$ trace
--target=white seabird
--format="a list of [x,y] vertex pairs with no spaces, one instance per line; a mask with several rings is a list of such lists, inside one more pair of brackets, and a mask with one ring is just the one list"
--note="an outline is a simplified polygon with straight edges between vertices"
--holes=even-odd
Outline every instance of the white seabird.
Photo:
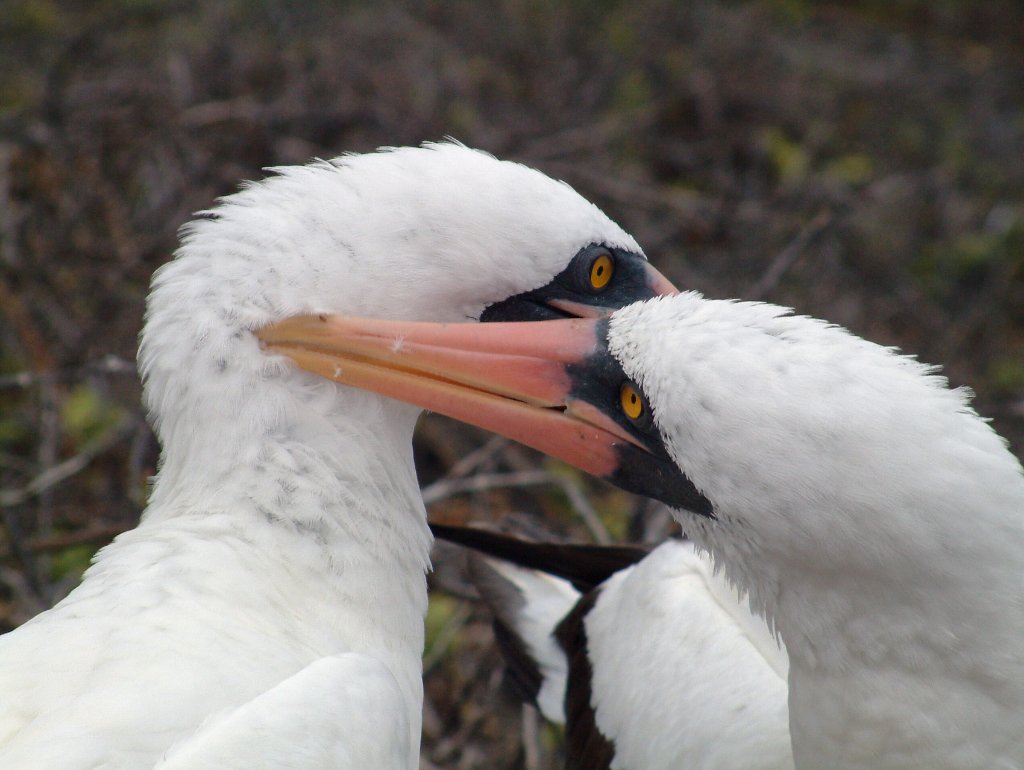
[[78,587],[56,606],[0,639],[0,767],[26,769],[184,767],[416,768],[422,704],[421,660],[430,536],[412,462],[411,435],[419,409],[313,377],[263,349],[254,332],[296,314],[352,313],[393,318],[458,322],[477,319],[486,308],[496,318],[557,316],[546,301],[578,308],[667,290],[667,283],[648,269],[635,240],[567,186],[535,171],[452,144],[398,149],[287,168],[226,198],[186,227],[176,257],[155,274],[138,355],[146,400],[162,448],[159,472],[140,524],[100,551]]
[[[452,362],[444,370],[449,411],[461,419],[504,432],[674,507],[685,530],[776,630],[788,649],[790,728],[796,768],[957,769],[1024,768],[1024,472],[1004,440],[970,407],[966,390],[952,390],[931,368],[822,322],[767,304],[709,300],[693,292],[629,306],[606,319],[476,328],[474,337],[387,324],[380,335],[404,334],[411,353],[421,332],[435,346],[516,354],[488,373],[464,360],[473,377],[462,376]],[[388,392],[430,407],[439,389],[430,377],[420,377]],[[530,425],[563,425],[562,442],[535,440]],[[399,361],[406,373],[414,364],[414,354]]]

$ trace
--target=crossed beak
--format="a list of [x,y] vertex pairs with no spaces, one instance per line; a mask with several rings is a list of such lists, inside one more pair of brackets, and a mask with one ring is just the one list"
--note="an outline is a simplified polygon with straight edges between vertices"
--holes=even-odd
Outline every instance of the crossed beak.
[[573,396],[573,370],[584,367],[588,359],[603,353],[604,318],[579,318],[534,322],[436,324],[423,322],[402,322],[333,315],[292,317],[256,332],[266,350],[288,356],[301,368],[339,383],[371,391],[496,432],[558,458],[597,476],[611,477],[620,462],[619,453],[624,444],[643,449],[642,443],[594,406]]
[[[392,321],[334,315],[292,317],[255,332],[268,352],[283,354],[303,369],[339,383],[375,392],[498,433],[566,462],[625,489],[660,500],[674,507],[713,517],[712,505],[673,461],[656,431],[641,432],[621,416],[619,396],[627,376],[608,350],[607,338],[611,309],[595,303],[540,296],[535,292],[503,302],[496,322],[446,324]],[[645,270],[646,284],[638,298],[677,293],[673,286],[652,269]],[[551,320],[509,321],[508,317],[551,318],[551,313],[581,316]]]

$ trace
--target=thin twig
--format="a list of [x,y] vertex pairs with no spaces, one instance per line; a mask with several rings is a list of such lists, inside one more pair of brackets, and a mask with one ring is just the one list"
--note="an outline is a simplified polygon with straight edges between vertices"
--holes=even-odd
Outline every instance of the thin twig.
[[820,212],[809,222],[804,226],[783,250],[775,257],[759,280],[745,292],[746,299],[762,299],[769,295],[778,285],[784,276],[803,252],[832,222],[834,216],[832,211],[826,209]]
[[680,194],[679,192],[650,184],[642,180],[632,179],[626,176],[614,176],[594,168],[559,162],[553,162],[548,165],[564,176],[578,179],[591,189],[620,203],[631,205],[636,208],[659,209],[667,209],[689,221],[695,218],[697,212],[709,205],[708,201],[697,196]]
[[459,634],[471,616],[472,610],[468,604],[462,603],[452,616],[437,633],[431,646],[425,652],[423,658],[423,671],[424,675],[428,674],[433,668],[445,655],[454,640]]
[[0,315],[4,316],[15,334],[22,349],[28,358],[33,369],[44,370],[53,368],[54,358],[34,320],[24,296],[10,287],[0,273]]
[[33,538],[30,542],[29,548],[33,553],[37,553],[60,551],[75,545],[89,545],[108,542],[126,530],[126,525],[109,524],[107,525],[92,525],[85,529],[70,533],[62,534],[54,534],[47,537],[41,537]]
[[16,236],[17,223],[19,211],[10,194],[12,183],[11,168],[15,145],[10,142],[0,142],[0,262],[12,268],[19,266],[20,262],[18,251],[19,240]]
[[48,590],[38,571],[35,560],[30,558],[25,545],[26,539],[23,535],[21,519],[14,510],[6,508],[0,508],[0,519],[6,532],[8,541],[8,551],[17,563],[21,565],[26,588],[34,598],[36,603],[43,607],[50,606]]
[[497,454],[511,442],[503,436],[496,435],[491,437],[483,445],[467,454],[451,466],[444,478],[449,479],[466,476],[474,471]]
[[425,504],[429,505],[456,495],[505,488],[510,488],[539,485],[549,483],[559,483],[544,470],[530,470],[507,473],[483,473],[464,478],[443,478],[422,489],[421,493]]
[[541,744],[537,710],[530,704],[524,703],[521,708],[522,740],[524,752],[524,770],[540,770]]
[[203,128],[216,123],[239,120],[247,122],[259,123],[266,118],[268,110],[256,101],[247,97],[220,101],[209,101],[194,105],[181,111],[178,117],[178,122],[183,126],[191,128]]
[[570,503],[579,515],[598,544],[605,545],[612,543],[612,539],[596,511],[578,485],[571,479],[562,477],[557,480],[558,484],[569,499]]
[[124,418],[99,438],[89,443],[77,454],[44,470],[21,488],[0,490],[0,508],[12,507],[20,504],[85,469],[93,459],[115,445],[134,428],[134,419]]
[[626,134],[635,134],[651,124],[656,119],[662,105],[656,103],[652,103],[641,109],[632,110],[627,114],[617,114],[602,119],[596,122],[589,122],[540,136],[529,141],[520,149],[519,154],[523,157],[534,161],[546,159],[562,158],[583,152],[591,152],[595,149],[605,147]]
[[33,372],[24,371],[12,374],[0,376],[0,388],[13,388],[24,389],[32,386],[36,381],[39,375]]
[[38,593],[29,583],[24,573],[9,567],[0,565],[0,584],[6,585],[13,595],[14,599],[11,603],[14,609],[4,620],[14,625],[19,625],[34,616],[47,609],[49,605],[43,601]]
[[112,354],[108,354],[100,359],[88,362],[78,367],[61,369],[52,369],[36,371],[23,371],[0,376],[0,388],[15,388],[22,389],[31,387],[42,381],[49,380],[55,381],[76,380],[90,374],[98,374],[135,375],[137,371],[135,364],[130,361]]
[[[44,378],[39,381],[38,396],[40,405],[38,412],[38,438],[36,455],[37,467],[44,468],[54,468],[59,456],[59,446],[62,436],[62,422],[58,404],[58,387],[52,378]],[[42,486],[36,490],[34,510],[35,530],[45,537],[53,533],[53,517],[52,513],[53,491],[51,486]],[[42,575],[50,574],[52,565],[48,554],[42,554],[35,562],[35,570]],[[53,602],[52,584],[45,584],[46,600]]]

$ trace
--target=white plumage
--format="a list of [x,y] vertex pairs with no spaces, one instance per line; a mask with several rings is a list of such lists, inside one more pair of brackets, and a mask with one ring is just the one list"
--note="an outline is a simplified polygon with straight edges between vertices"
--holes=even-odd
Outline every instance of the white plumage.
[[[487,329],[487,337],[472,342],[473,351],[506,350],[511,339],[522,365],[509,358],[504,369],[462,380],[517,401],[518,425],[507,428],[514,436],[675,506],[684,530],[744,593],[788,648],[790,731],[797,768],[1024,769],[1024,471],[1001,437],[970,407],[967,391],[953,390],[929,367],[828,324],[766,304],[709,300],[691,292],[630,305],[606,321],[567,322]],[[569,438],[557,445],[535,441],[525,426],[559,421]],[[450,410],[462,419],[488,425],[487,413]],[[435,345],[445,345],[444,335],[409,329],[410,340],[422,333]],[[592,460],[597,444],[610,448],[599,464]]]
[[595,661],[592,684],[597,726],[615,739],[616,759],[612,766],[630,770],[712,769],[784,770],[793,766],[787,726],[786,657],[763,623],[740,603],[735,589],[716,574],[708,558],[696,552],[692,543],[668,541],[629,571],[618,573],[606,582],[585,623],[591,658]]
[[[753,616],[736,591],[690,541],[667,541],[636,563],[610,574],[580,605],[582,595],[566,580],[518,565],[512,554],[506,559],[480,556],[485,566],[471,570],[476,586],[504,624],[515,633],[543,676],[535,702],[549,721],[568,723],[569,747],[568,769],[597,770],[594,758],[583,756],[595,741],[583,738],[589,722],[609,742],[607,767],[617,770],[674,770],[683,766],[695,770],[791,770],[793,764],[788,725],[787,656],[759,617]],[[575,640],[561,624],[573,623],[572,610],[584,612],[579,649],[566,646]],[[565,703],[577,703],[586,696],[593,714],[566,714]],[[585,655],[589,667],[569,669],[569,659]]]
[[614,314],[608,349],[644,390],[672,458],[714,506],[715,519],[678,514],[685,527],[774,625],[789,650],[791,734],[799,768],[1022,768],[1024,757],[1024,473],[1004,441],[968,405],[966,391],[952,390],[928,367],[831,326],[770,305],[707,300],[694,293],[634,305]]
[[252,331],[293,314],[345,312],[380,317],[458,321],[475,319],[488,304],[545,285],[583,247],[597,242],[639,253],[634,240],[566,186],[528,169],[452,144],[393,150],[286,169],[229,197],[186,227],[177,257],[155,275],[139,355],[147,404],[162,445],[161,467],[141,524],[99,552],[79,587],[57,606],[0,639],[0,768],[140,768],[219,767],[384,768],[417,766],[422,691],[420,668],[430,538],[412,464],[411,436],[418,409],[321,380],[260,349]]

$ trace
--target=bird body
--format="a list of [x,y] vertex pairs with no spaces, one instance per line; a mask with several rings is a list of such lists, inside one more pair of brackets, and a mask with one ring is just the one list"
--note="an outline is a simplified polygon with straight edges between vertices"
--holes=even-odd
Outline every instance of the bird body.
[[[185,227],[177,257],[155,273],[139,350],[144,397],[162,447],[159,471],[140,525],[100,551],[77,588],[56,606],[0,639],[0,768],[115,768],[225,766],[249,767],[258,753],[261,767],[417,767],[422,702],[421,661],[430,536],[413,466],[411,440],[418,409],[313,376],[263,348],[254,332],[296,314],[360,313],[365,315],[453,322],[475,320],[486,307],[524,292],[539,293],[587,248],[619,249],[637,264],[645,263],[633,239],[567,186],[532,170],[451,143],[391,150],[284,169],[226,199]],[[292,745],[301,735],[309,754]]]
[[592,658],[602,664],[593,666],[593,700],[599,704],[595,720],[603,732],[617,736],[614,767],[623,769],[718,768],[781,770],[793,767],[789,735],[785,654],[760,618],[753,617],[736,590],[690,542],[668,541],[635,566],[608,578],[584,624]]
[[[185,770],[198,767],[236,768],[240,770],[257,767],[332,768],[341,767],[380,768],[403,767],[408,763],[403,747],[409,730],[404,696],[390,671],[375,657],[350,653],[320,659],[288,679],[223,716],[209,720],[198,731],[170,751],[167,759],[157,764],[156,770]],[[338,718],[345,718],[344,728],[338,729]]]
[[[516,541],[514,547],[485,550],[492,556],[472,558],[470,575],[485,601],[534,662],[541,678],[535,701],[547,719],[567,725],[567,770],[669,770],[679,768],[787,770],[793,767],[788,724],[787,656],[762,620],[750,612],[745,600],[692,542],[668,540],[582,594],[566,580],[526,566],[533,543]],[[566,562],[572,561],[570,546],[564,546]],[[437,537],[461,542],[442,531]]]
[[[93,755],[115,768],[152,765],[154,747],[168,748],[211,716],[238,707],[326,657],[345,651],[371,656],[391,674],[406,712],[419,711],[423,612],[425,608],[424,568],[407,544],[412,535],[425,539],[424,533],[408,526],[373,531],[415,513],[418,498],[408,495],[405,509],[398,506],[400,486],[376,500],[351,483],[334,512],[345,528],[326,523],[311,531],[286,520],[275,522],[251,506],[221,512],[192,508],[189,515],[166,518],[127,533],[102,553],[80,588],[59,606],[5,639],[0,669],[6,692],[19,694],[4,713],[8,734],[18,731],[0,753],[0,766],[33,767],[71,766],[68,758]],[[406,721],[405,762],[418,745],[418,723],[400,710],[392,718]],[[389,502],[393,507],[360,511],[355,501]],[[314,486],[320,477],[309,469],[296,484]],[[39,758],[42,743],[67,765]],[[349,468],[373,478],[363,462]],[[318,490],[329,501],[333,487]],[[274,475],[274,461],[268,458],[267,474]],[[277,469],[281,479],[295,478]],[[390,457],[368,452],[378,460]],[[82,767],[95,766],[83,758]]]

